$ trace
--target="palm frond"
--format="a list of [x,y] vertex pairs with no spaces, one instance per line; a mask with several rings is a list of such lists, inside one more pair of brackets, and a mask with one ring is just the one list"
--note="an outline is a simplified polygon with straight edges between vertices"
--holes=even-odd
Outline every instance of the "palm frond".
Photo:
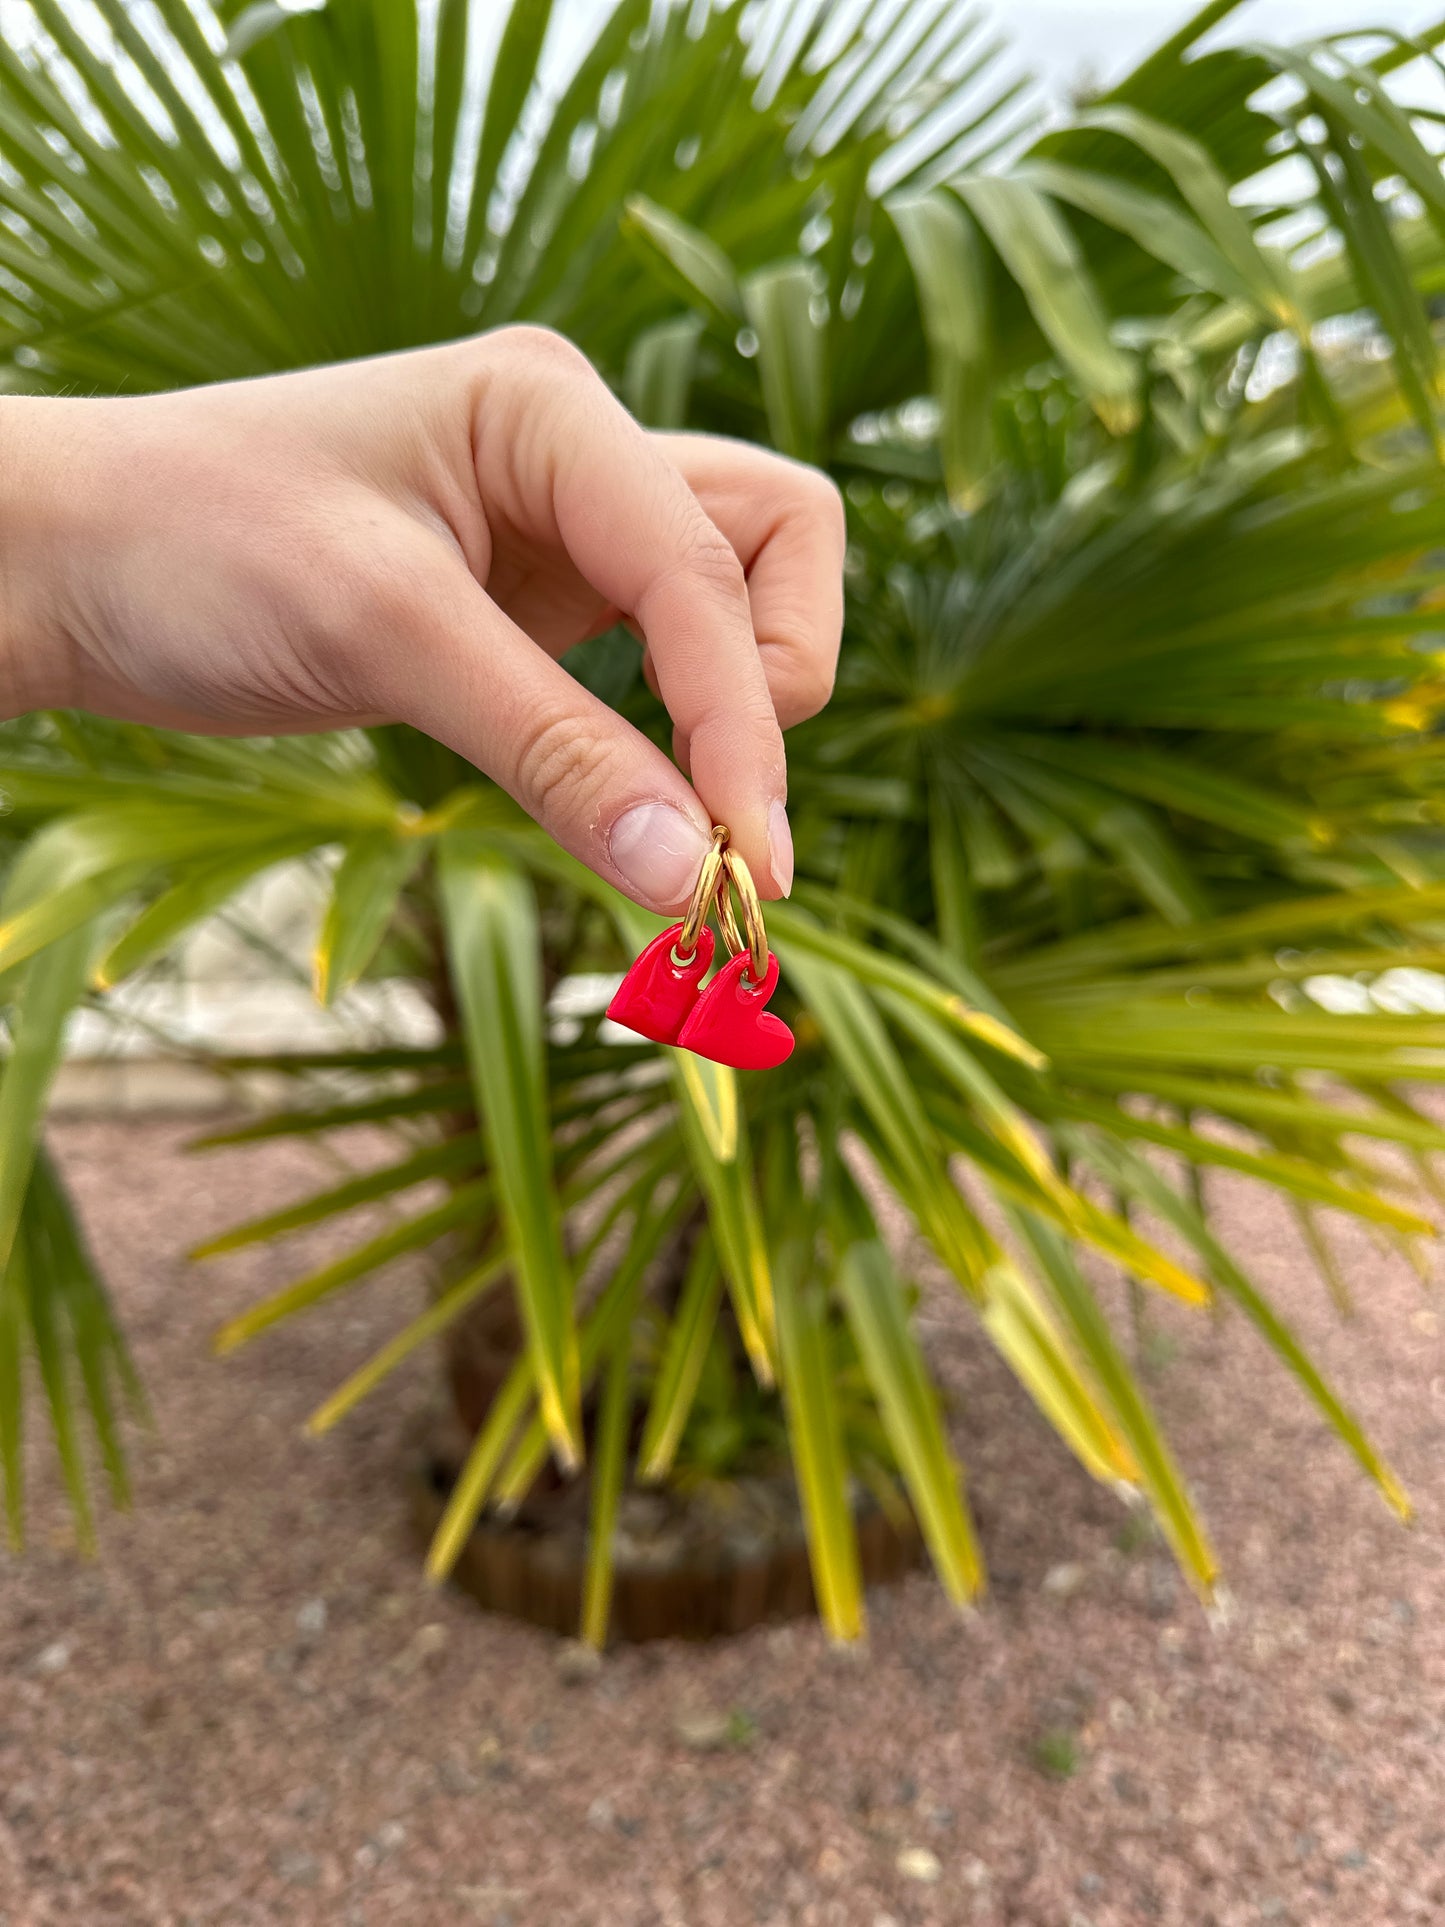
[[[83,30],[67,0],[33,0],[0,48],[0,385],[140,391],[403,347],[526,319],[570,333],[650,423],[743,433],[828,465],[848,484],[853,539],[847,650],[833,708],[792,740],[800,890],[771,920],[800,1048],[781,1072],[756,1080],[620,1044],[543,996],[567,970],[613,967],[655,931],[456,758],[402,730],[229,744],[56,715],[0,730],[0,995],[10,1039],[0,1083],[0,1468],[18,1532],[23,1398],[37,1378],[82,1529],[89,1519],[76,1386],[117,1492],[125,1489],[115,1411],[130,1374],[110,1313],[37,1133],[70,1008],[154,963],[249,876],[302,852],[335,864],[315,978],[328,998],[403,955],[450,1025],[442,1048],[297,1057],[294,1104],[212,1137],[229,1146],[378,1125],[397,1139],[393,1159],[212,1240],[216,1255],[375,1203],[406,1212],[230,1323],[223,1348],[304,1312],[395,1258],[464,1246],[433,1298],[314,1415],[324,1430],[491,1289],[515,1291],[528,1338],[449,1498],[428,1569],[448,1572],[482,1508],[515,1509],[552,1452],[572,1467],[599,1387],[586,1636],[605,1638],[612,1522],[624,1478],[682,1478],[709,1398],[755,1399],[793,1452],[821,1611],[838,1638],[863,1628],[853,1511],[860,1484],[881,1476],[907,1493],[950,1598],[973,1597],[984,1567],[885,1221],[901,1207],[1029,1394],[1092,1473],[1139,1494],[1202,1595],[1216,1572],[1205,1525],[1077,1252],[1191,1303],[1232,1297],[1398,1511],[1395,1477],[1211,1221],[1202,1173],[1217,1167],[1410,1238],[1433,1210],[1361,1145],[1399,1146],[1429,1168],[1445,1137],[1410,1094],[1445,1068],[1445,1023],[1390,987],[1445,960],[1438,728],[1444,510],[1432,298],[1445,290],[1445,194],[1428,124],[1399,83],[1417,49],[1398,38],[1195,50],[1233,5],[1210,4],[1104,97],[1048,118],[984,18],[953,0],[719,7],[618,0],[570,68],[558,59],[550,5],[254,4],[223,18],[204,0],[116,6]],[[598,642],[577,672],[665,741],[629,645]],[[1140,1209],[1169,1223],[1189,1256],[1162,1251],[1135,1227]],[[588,1266],[613,1235],[622,1253],[594,1294]]]

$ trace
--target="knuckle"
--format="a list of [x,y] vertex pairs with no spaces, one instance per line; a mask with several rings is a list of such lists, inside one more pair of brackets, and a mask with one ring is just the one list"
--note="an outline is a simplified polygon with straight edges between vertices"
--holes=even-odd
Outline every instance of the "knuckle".
[[816,469],[807,470],[809,479],[808,486],[810,505],[819,518],[841,544],[846,532],[846,513],[844,499],[840,490],[831,477]]
[[485,338],[494,349],[522,358],[531,366],[546,373],[550,378],[568,374],[596,379],[595,372],[587,358],[568,338],[553,330],[537,324],[521,323],[502,328]]
[[323,569],[317,587],[325,597],[330,613],[329,628],[350,635],[385,635],[413,625],[418,605],[418,584],[411,569],[396,565],[384,566],[373,557],[359,555],[354,548],[332,557],[332,565]]
[[576,717],[559,712],[531,720],[518,746],[515,767],[516,787],[539,815],[553,820],[570,815],[595,792],[601,772],[597,746],[585,738]]
[[686,571],[705,591],[730,601],[745,602],[747,594],[746,576],[738,555],[726,538],[708,522],[692,530],[685,551]]
[[793,694],[799,713],[799,720],[815,715],[827,706],[833,694],[835,684],[836,666],[832,661],[809,657],[800,668]]
[[828,704],[833,693],[836,667],[832,659],[819,654],[811,641],[800,635],[797,641],[777,636],[771,638],[765,656],[769,673],[769,684],[780,721],[788,728],[815,715]]

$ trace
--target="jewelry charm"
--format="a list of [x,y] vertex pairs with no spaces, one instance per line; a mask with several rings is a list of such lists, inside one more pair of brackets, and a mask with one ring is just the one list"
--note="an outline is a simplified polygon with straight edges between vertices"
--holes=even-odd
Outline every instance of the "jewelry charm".
[[697,1004],[702,981],[712,963],[715,945],[712,930],[703,926],[691,955],[682,950],[683,923],[667,928],[646,947],[633,964],[606,1009],[609,1019],[658,1043],[676,1044],[685,1022]]
[[[651,941],[634,963],[608,1006],[607,1017],[656,1042],[677,1045],[707,1059],[739,1069],[773,1068],[790,1056],[796,1040],[786,1023],[765,1008],[778,983],[778,964],[767,945],[760,901],[745,862],[728,846],[728,830],[717,826],[684,919]],[[714,955],[715,941],[706,919],[714,909],[730,957],[706,988],[702,984]],[[733,891],[742,907],[742,930],[732,907]]]
[[708,1059],[739,1069],[769,1069],[783,1063],[796,1045],[794,1035],[785,1021],[764,1009],[778,983],[777,959],[768,952],[766,973],[759,979],[751,977],[752,958],[745,951],[731,958],[706,987],[683,1027],[678,1045]]
[[[738,1069],[772,1069],[786,1060],[795,1046],[795,1038],[785,1021],[765,1009],[778,983],[778,963],[767,944],[760,901],[744,860],[726,846],[723,851],[724,874],[718,890],[718,916],[730,958],[704,990],[682,1028],[678,1044],[698,1055]],[[731,906],[730,889],[736,892],[742,909],[745,937],[740,933]]]
[[674,1044],[697,1001],[701,986],[714,957],[715,941],[706,919],[723,877],[722,852],[728,832],[721,828],[714,831],[713,845],[703,862],[686,916],[650,942],[630,968],[608,1006],[607,1017],[655,1042]]

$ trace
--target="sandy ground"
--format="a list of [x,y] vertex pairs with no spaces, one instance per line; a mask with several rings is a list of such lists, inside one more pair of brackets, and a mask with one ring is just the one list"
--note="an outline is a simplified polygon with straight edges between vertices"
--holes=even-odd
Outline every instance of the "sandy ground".
[[339,1243],[335,1229],[195,1271],[180,1255],[202,1233],[306,1189],[315,1154],[283,1146],[182,1161],[179,1126],[66,1123],[55,1140],[107,1263],[162,1423],[159,1440],[137,1442],[138,1511],[105,1524],[100,1562],[78,1561],[48,1474],[36,1480],[32,1550],[4,1563],[0,1602],[0,1924],[363,1923],[732,1927],[734,1923],[1026,1923],[1028,1927],[1445,1922],[1445,1358],[1436,1313],[1415,1279],[1347,1230],[1361,1311],[1339,1325],[1275,1204],[1229,1182],[1218,1191],[1234,1235],[1377,1432],[1419,1505],[1417,1529],[1403,1531],[1245,1327],[1162,1306],[1153,1389],[1215,1530],[1235,1594],[1232,1621],[1213,1630],[1161,1555],[1066,1458],[957,1310],[929,1319],[928,1342],[951,1392],[994,1582],[984,1609],[961,1622],[924,1574],[873,1600],[867,1654],[835,1655],[811,1624],[769,1629],[727,1645],[623,1650],[575,1681],[553,1640],[422,1586],[403,1491],[436,1367],[423,1357],[324,1443],[299,1441],[301,1419],[413,1304],[415,1281],[395,1273],[221,1363],[207,1357],[207,1337],[221,1318]]

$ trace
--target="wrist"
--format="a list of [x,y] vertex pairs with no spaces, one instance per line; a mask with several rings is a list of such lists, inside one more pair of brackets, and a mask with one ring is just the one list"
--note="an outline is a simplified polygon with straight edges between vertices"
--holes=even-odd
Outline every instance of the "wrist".
[[75,404],[40,398],[9,396],[0,398],[0,721],[37,709],[69,706],[72,650],[53,618],[56,566],[66,544],[61,519],[67,491],[61,487],[63,414]]

